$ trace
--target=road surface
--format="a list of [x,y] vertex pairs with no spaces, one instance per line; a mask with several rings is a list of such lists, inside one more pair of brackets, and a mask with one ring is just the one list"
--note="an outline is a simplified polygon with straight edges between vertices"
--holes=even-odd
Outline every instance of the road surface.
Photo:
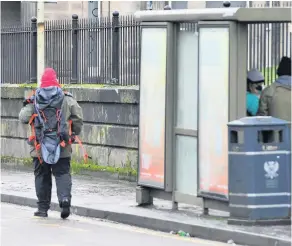
[[27,207],[18,206],[9,204],[1,203],[1,246],[91,246],[115,246],[119,245],[136,246],[159,246],[163,245],[172,246],[226,246],[227,244],[191,238],[180,237],[165,233],[158,232],[125,225],[72,215],[68,220],[61,220],[58,212],[49,211],[49,218],[37,218],[33,217],[34,209]]

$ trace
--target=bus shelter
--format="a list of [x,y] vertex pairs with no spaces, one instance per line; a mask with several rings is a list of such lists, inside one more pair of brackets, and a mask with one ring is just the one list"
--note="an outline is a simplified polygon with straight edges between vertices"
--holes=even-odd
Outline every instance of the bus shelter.
[[255,23],[262,23],[291,22],[291,8],[219,8],[211,9],[140,11],[135,13],[135,18],[141,22],[141,56],[140,79],[140,111],[139,146],[138,185],[136,191],[136,200],[139,205],[151,204],[154,198],[166,199],[173,202],[173,208],[177,208],[177,203],[197,204],[203,204],[204,212],[208,212],[208,207],[228,211],[228,144],[227,123],[246,116],[246,86],[248,39],[248,24]]

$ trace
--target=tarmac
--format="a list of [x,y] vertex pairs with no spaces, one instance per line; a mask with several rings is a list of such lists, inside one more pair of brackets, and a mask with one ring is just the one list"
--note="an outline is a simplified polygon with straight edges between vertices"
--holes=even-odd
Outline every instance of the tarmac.
[[[114,180],[113,179],[73,175],[72,204],[72,213],[76,215],[106,220],[158,231],[166,232],[182,230],[189,233],[192,237],[222,242],[227,242],[232,240],[235,244],[253,246],[291,246],[291,226],[239,226],[227,224],[228,213],[214,210],[210,210],[210,216],[203,215],[203,211],[201,207],[179,204],[179,211],[172,211],[170,202],[158,199],[154,199],[154,206],[140,207],[136,205],[136,196],[135,192],[136,184],[131,182]],[[13,170],[1,169],[1,202],[32,207],[36,207],[36,197],[34,187],[34,177],[32,172],[28,172]],[[53,185],[52,201],[51,210],[55,211],[59,211],[56,193],[55,185]]]
[[51,210],[49,218],[39,218],[33,216],[34,208],[5,203],[1,203],[1,246],[70,246],[97,246],[111,246],[124,245],[131,246],[144,245],[159,246],[163,245],[172,246],[231,246],[226,243],[223,243],[200,239],[164,233],[108,221],[101,221],[100,219],[83,217],[75,215],[71,215],[68,219],[64,220],[60,219],[60,213]]

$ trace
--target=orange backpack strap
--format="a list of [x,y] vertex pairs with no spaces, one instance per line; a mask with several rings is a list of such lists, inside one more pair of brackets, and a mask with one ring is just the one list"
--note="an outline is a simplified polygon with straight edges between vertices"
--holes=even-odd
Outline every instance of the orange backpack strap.
[[75,139],[78,143],[83,152],[84,163],[87,163],[88,157],[88,155],[81,141],[78,136],[75,136]]
[[88,155],[82,143],[82,142],[78,136],[72,136],[72,120],[69,120],[69,144],[72,144],[72,139],[76,140],[83,152],[83,154],[84,162],[87,163],[88,157]]
[[42,160],[41,157],[38,152],[40,149],[40,144],[38,143],[37,142],[35,130],[34,123],[35,116],[36,117],[39,115],[37,114],[33,114],[30,119],[29,122],[30,127],[31,125],[31,136],[29,137],[29,141],[35,140],[34,141],[34,145],[37,157],[41,165],[43,162]]
[[72,135],[72,122],[73,124],[72,120],[69,120],[69,137],[73,136]]
[[35,118],[36,116],[37,118],[38,114],[33,114],[30,119],[28,124],[31,125],[33,125],[33,121]]

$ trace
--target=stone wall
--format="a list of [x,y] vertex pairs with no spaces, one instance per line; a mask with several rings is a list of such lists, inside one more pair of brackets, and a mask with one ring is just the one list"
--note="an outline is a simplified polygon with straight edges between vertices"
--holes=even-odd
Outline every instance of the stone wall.
[[11,25],[20,25],[21,23],[21,2],[19,1],[1,1],[0,3],[1,23],[1,28],[2,26]]
[[[71,88],[66,90],[71,92],[79,103],[83,110],[84,120],[84,124],[82,133],[80,137],[89,155],[92,159],[91,161],[99,165],[107,166],[122,167],[131,165],[131,167],[136,168],[138,151],[138,128],[139,110],[138,106],[139,98],[139,90],[135,87],[128,88],[116,87],[108,88]],[[1,156],[7,156],[19,158],[25,158],[29,157],[29,147],[25,140],[30,134],[28,125],[21,124],[18,120],[18,115],[22,106],[23,97],[29,93],[31,89],[18,87],[14,85],[1,87]],[[78,160],[82,158],[82,152],[78,145],[74,143],[73,150],[73,158]]]

